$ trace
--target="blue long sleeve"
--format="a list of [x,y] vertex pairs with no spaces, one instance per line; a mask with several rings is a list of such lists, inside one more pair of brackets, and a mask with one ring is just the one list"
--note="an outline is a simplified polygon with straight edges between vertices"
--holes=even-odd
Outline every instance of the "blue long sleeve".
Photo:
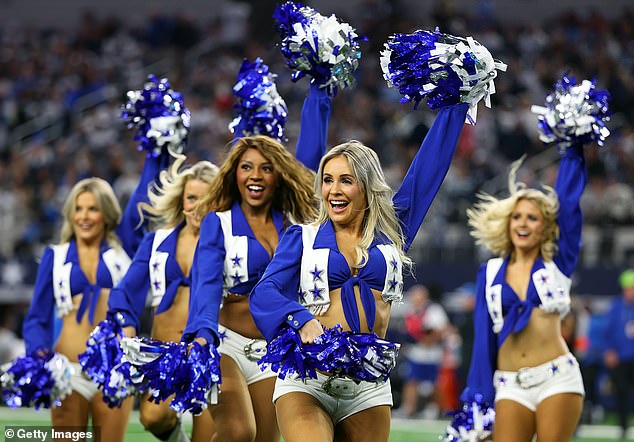
[[438,114],[416,155],[400,187],[393,200],[397,214],[401,222],[405,238],[404,251],[408,250],[449,169],[468,110],[468,105],[461,104],[442,109]]
[[[128,270],[125,275],[117,285],[111,291],[108,300],[109,309],[107,315],[109,319],[119,322],[121,326],[134,326],[138,332],[140,324],[139,320],[145,306],[145,301],[150,287],[149,274],[149,262],[151,254],[151,250],[155,234],[156,233],[152,232],[147,234],[140,245]],[[123,322],[120,322],[117,318],[118,314],[122,315]]]
[[498,351],[496,336],[492,329],[492,322],[489,316],[485,294],[486,264],[482,264],[477,277],[476,296],[476,303],[474,313],[474,339],[471,363],[467,380],[467,385],[460,397],[461,401],[469,402],[473,401],[477,395],[482,395],[483,401],[492,406],[495,396],[495,391],[493,383],[493,377],[497,364],[496,360]]
[[122,243],[123,248],[129,256],[134,256],[136,250],[140,244],[146,232],[147,220],[140,224],[140,217],[137,205],[142,202],[149,203],[148,193],[151,185],[158,176],[161,171],[169,166],[170,158],[169,154],[166,150],[157,157],[147,157],[145,160],[139,183],[130,197],[123,214],[121,222],[116,228],[116,232]]
[[53,290],[53,279],[52,274],[54,254],[52,248],[46,248],[39,265],[34,288],[34,292],[30,307],[23,323],[23,335],[25,340],[26,352],[28,354],[41,348],[47,350],[51,350],[53,346],[54,311],[55,301]]
[[319,86],[311,84],[309,93],[304,102],[301,115],[301,123],[299,136],[296,148],[296,158],[312,171],[317,171],[321,160],[326,151],[329,121],[331,114],[331,99],[328,95],[325,88],[319,88]]
[[580,204],[580,200],[587,181],[587,173],[582,145],[576,145],[569,147],[560,162],[555,188],[560,204],[557,222],[560,230],[558,245],[559,251],[553,260],[566,276],[570,276],[575,269],[580,251],[583,220]]
[[220,221],[217,215],[212,212],[206,216],[201,224],[199,241],[193,259],[191,271],[192,283],[190,293],[189,314],[187,323],[182,340],[188,342],[197,337],[203,337],[210,343],[219,344],[218,329],[218,318],[220,306],[222,301],[224,260],[226,254],[224,244],[224,238]]
[[278,333],[282,325],[286,324],[297,330],[314,317],[308,310],[297,301],[299,288],[299,276],[303,249],[302,240],[302,228],[298,225],[289,227],[280,241],[273,258],[262,277],[249,296],[250,310],[256,325],[267,341],[272,340]]

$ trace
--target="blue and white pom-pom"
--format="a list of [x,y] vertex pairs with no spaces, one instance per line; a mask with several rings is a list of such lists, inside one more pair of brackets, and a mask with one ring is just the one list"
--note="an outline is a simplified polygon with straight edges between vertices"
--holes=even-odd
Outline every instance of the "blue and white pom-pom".
[[137,129],[134,139],[140,142],[138,149],[147,151],[149,156],[158,157],[165,147],[172,155],[181,154],[187,139],[190,127],[190,113],[183,103],[183,98],[181,94],[171,89],[169,82],[166,78],[159,80],[155,75],[149,75],[148,80],[145,84],[143,90],[128,91],[127,96],[128,100],[122,107],[122,118],[128,128],[136,127]]
[[355,29],[345,22],[339,22],[335,15],[324,17],[315,10],[302,4],[289,1],[277,7],[273,15],[278,30],[282,38],[280,46],[287,63],[292,71],[292,80],[296,81],[307,75],[312,77],[312,82],[327,90],[330,96],[334,96],[339,89],[345,88],[354,84],[354,71],[358,68],[361,55],[359,44],[360,37],[357,36]]
[[14,408],[23,407],[48,408],[60,406],[62,402],[72,391],[71,382],[71,366],[66,356],[56,353],[48,352],[44,354],[35,353],[18,358],[2,367],[0,376],[1,394],[4,401],[8,406]]
[[295,375],[304,380],[308,378],[316,378],[316,369],[358,381],[381,382],[387,380],[391,371],[396,364],[399,345],[382,339],[372,333],[363,333],[359,334],[345,331],[339,325],[329,329],[325,329],[323,334],[316,338],[314,344],[303,344],[298,332],[291,328],[285,328],[268,344],[266,353],[258,363],[261,369],[270,368],[282,379],[289,375]]
[[381,67],[389,86],[397,87],[402,96],[401,103],[412,101],[416,109],[421,99],[426,99],[431,109],[438,109],[460,103],[467,103],[470,107],[466,121],[474,125],[477,114],[477,103],[484,98],[486,107],[490,107],[490,96],[495,93],[494,79],[497,75],[497,70],[506,71],[506,65],[494,59],[487,49],[471,37],[463,38],[441,33],[437,28],[434,32],[419,30],[411,34],[395,34],[390,37],[381,54]]
[[443,442],[476,442],[484,439],[490,435],[492,431],[495,418],[495,410],[477,398],[471,403],[464,402],[460,410],[450,413],[453,415],[452,422],[447,426],[445,434],[443,438]]
[[131,380],[139,390],[150,393],[150,400],[159,403],[174,394],[170,407],[179,412],[189,411],[195,414],[199,414],[206,409],[210,394],[212,398],[221,380],[219,363],[220,357],[215,347],[208,345],[202,346],[198,343],[193,343],[188,353],[188,344],[183,342],[166,342],[145,338],[124,338],[121,343],[124,354],[123,360],[130,363]]
[[120,339],[124,336],[120,325],[114,321],[104,320],[93,329],[86,344],[86,350],[77,357],[84,373],[103,390],[103,401],[110,407],[119,407],[125,398],[134,394],[136,390],[125,373],[129,371],[129,365],[122,360],[123,352],[120,346]]
[[610,118],[610,113],[608,108],[609,94],[606,90],[596,90],[595,81],[583,80],[580,84],[576,84],[576,79],[565,74],[555,85],[555,90],[546,97],[546,107],[533,105],[531,110],[538,115],[538,127],[540,134],[540,139],[545,143],[555,143],[561,152],[573,144],[583,144],[595,141],[602,147],[610,132],[606,125]]
[[253,64],[245,59],[238,73],[237,80],[232,92],[238,99],[238,103],[235,107],[238,116],[229,124],[230,131],[235,134],[236,138],[255,135],[265,135],[273,138],[281,142],[285,140],[284,129],[288,116],[287,105],[278,92],[274,80],[277,75],[270,73],[268,66],[258,57]]

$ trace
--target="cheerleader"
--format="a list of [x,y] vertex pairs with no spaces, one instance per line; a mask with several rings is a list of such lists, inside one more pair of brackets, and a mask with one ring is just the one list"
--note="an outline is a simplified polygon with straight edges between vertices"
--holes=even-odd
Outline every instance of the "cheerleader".
[[[144,307],[147,293],[152,293],[151,304],[154,309],[154,316],[151,337],[160,341],[179,342],[184,329],[189,311],[190,272],[194,251],[198,241],[201,219],[194,213],[195,205],[202,196],[208,193],[210,182],[217,172],[217,167],[209,162],[201,161],[189,167],[183,167],[185,156],[179,156],[168,171],[161,172],[157,185],[149,194],[150,203],[141,203],[138,208],[145,213],[156,229],[145,236],[125,276],[112,291],[109,300],[108,318],[118,323],[128,337],[135,336],[139,328],[139,319]],[[182,430],[177,412],[169,408],[169,402],[154,403],[149,400],[149,395],[145,395],[140,404],[140,420],[144,427],[160,440],[178,441],[189,440]],[[193,418],[192,441],[209,442],[214,432],[213,420],[207,412]]]
[[[355,335],[371,332],[384,338],[389,323],[391,303],[402,298],[403,281],[402,268],[411,265],[411,260],[405,255],[448,170],[469,106],[460,104],[442,109],[420,148],[399,190],[393,198],[375,152],[357,141],[351,141],[332,148],[322,159],[315,180],[315,189],[321,197],[319,216],[314,224],[295,225],[288,229],[265,273],[250,295],[250,309],[256,324],[269,343],[288,326],[299,333],[303,344],[318,342],[325,328],[331,329],[338,325]],[[389,379],[372,382],[354,380],[339,374],[336,360],[330,372],[316,372],[316,379],[300,379],[292,375],[276,381],[273,399],[282,436],[286,442],[306,440],[306,429],[310,427],[310,440],[389,440],[392,395]]]
[[72,366],[71,383],[74,392],[51,410],[53,427],[61,430],[69,427],[86,428],[91,415],[93,428],[108,429],[100,436],[107,441],[123,441],[133,400],[126,400],[120,409],[110,409],[103,401],[95,383],[84,375],[78,363],[78,355],[86,349],[86,342],[95,324],[106,317],[109,290],[123,277],[130,263],[130,258],[144,235],[136,207],[137,202],[147,199],[147,187],[170,157],[165,153],[159,156],[146,159],[141,179],[127,206],[122,220],[121,210],[111,186],[101,178],[87,178],[75,184],[64,204],[60,244],[48,246],[42,257],[37,274],[32,302],[24,322],[23,329],[27,355],[34,352],[45,353],[54,351],[67,357]]

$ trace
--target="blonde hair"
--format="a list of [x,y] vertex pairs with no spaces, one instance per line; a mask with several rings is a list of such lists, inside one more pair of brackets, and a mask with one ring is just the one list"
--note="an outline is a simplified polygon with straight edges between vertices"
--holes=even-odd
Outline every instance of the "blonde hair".
[[245,151],[251,148],[256,149],[265,158],[272,163],[274,172],[278,175],[278,186],[274,194],[272,207],[292,217],[294,222],[303,223],[310,222],[315,219],[317,200],[312,188],[314,173],[294,158],[282,144],[267,136],[259,136],[243,137],[236,141],[231,148],[217,175],[211,183],[208,194],[200,200],[197,210],[202,219],[209,211],[222,211],[229,210],[234,202],[241,199],[236,180],[236,173],[239,161]]
[[471,235],[476,239],[476,243],[484,246],[497,256],[502,257],[509,256],[513,250],[509,229],[510,218],[516,206],[520,200],[527,200],[536,204],[539,208],[544,219],[544,230],[540,250],[541,257],[546,261],[551,261],[557,252],[557,241],[559,237],[559,228],[557,221],[559,206],[558,198],[554,189],[548,186],[542,186],[544,190],[527,188],[526,183],[516,182],[516,175],[524,157],[513,163],[509,174],[509,186],[510,196],[503,199],[498,199],[491,195],[483,193],[478,194],[479,201],[471,208],[467,210],[468,223],[472,228]]
[[[404,265],[411,266],[412,260],[404,254],[404,235],[392,201],[393,192],[387,183],[377,155],[372,149],[355,140],[351,140],[334,147],[322,158],[315,182],[315,191],[321,195],[321,189],[325,164],[333,158],[343,156],[347,160],[352,173],[357,180],[366,197],[368,206],[363,217],[362,228],[363,235],[356,248],[357,258],[356,267],[362,267],[368,260],[368,250],[376,236],[389,240],[396,246],[400,258]],[[320,224],[328,220],[327,203],[321,197],[319,213],[316,223]]]
[[63,208],[63,224],[61,229],[60,238],[61,243],[67,243],[75,236],[73,219],[76,209],[77,197],[84,192],[89,192],[93,194],[96,200],[97,206],[102,213],[104,218],[104,237],[110,245],[120,245],[120,241],[115,232],[116,228],[121,221],[122,213],[119,203],[109,183],[100,178],[94,177],[80,180],[74,185],[65,201]]
[[145,215],[150,220],[153,229],[174,227],[181,223],[185,217],[183,203],[183,193],[187,182],[191,180],[199,180],[209,184],[218,173],[218,167],[208,161],[200,161],[191,166],[181,168],[186,160],[185,155],[179,155],[169,169],[161,171],[158,179],[158,183],[154,183],[148,195],[150,203],[143,202],[138,204],[138,209],[141,216],[141,223]]

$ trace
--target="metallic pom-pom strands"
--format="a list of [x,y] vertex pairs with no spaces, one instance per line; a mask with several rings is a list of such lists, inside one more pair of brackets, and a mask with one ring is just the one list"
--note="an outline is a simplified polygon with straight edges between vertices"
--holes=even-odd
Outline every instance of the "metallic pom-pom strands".
[[125,373],[129,372],[129,364],[122,361],[123,352],[120,346],[120,339],[124,336],[121,328],[115,321],[104,320],[93,329],[86,344],[86,350],[78,356],[79,362],[87,376],[102,389],[104,402],[110,407],[119,407],[125,398],[134,394],[135,388],[127,378]]
[[277,7],[273,16],[282,39],[280,46],[287,63],[292,71],[292,80],[296,81],[307,75],[312,77],[311,81],[326,89],[331,96],[336,95],[338,89],[349,87],[355,83],[353,74],[358,67],[361,56],[359,45],[360,38],[349,24],[344,22],[339,22],[336,16],[324,17],[312,8],[289,1]]
[[341,326],[336,326],[330,329],[325,329],[323,334],[317,338],[313,344],[302,344],[298,332],[290,328],[285,328],[267,345],[267,352],[258,363],[263,368],[270,367],[280,378],[284,378],[288,375],[298,375],[301,379],[316,378],[316,370],[332,373],[338,376],[347,377],[358,382],[363,381],[378,382],[387,380],[390,372],[395,365],[399,348],[399,344],[394,343],[381,339],[373,333],[364,333],[358,334],[342,330]]
[[390,37],[381,54],[381,65],[385,78],[390,86],[397,87],[402,96],[401,102],[413,101],[416,109],[421,99],[426,99],[431,109],[438,109],[460,103],[467,103],[470,107],[467,117],[468,122],[475,123],[477,114],[477,103],[484,98],[486,107],[490,107],[490,96],[495,93],[494,79],[497,75],[497,70],[506,71],[506,65],[499,61],[495,61],[487,49],[471,37],[463,38],[441,33],[437,28],[434,32],[420,30],[410,34],[395,34]]
[[194,416],[202,413],[207,407],[209,394],[221,383],[220,368],[220,356],[215,347],[208,344],[203,346],[196,342],[192,343],[188,352],[188,344],[183,342],[165,342],[151,339],[138,338],[123,338],[121,344],[124,354],[123,360],[129,362],[131,366],[130,373],[131,380],[141,392],[150,392],[150,400],[157,403],[165,400],[174,394],[170,407],[178,412],[190,411]]
[[181,154],[187,139],[190,127],[190,112],[184,105],[182,95],[171,89],[169,82],[166,78],[159,80],[153,75],[149,75],[148,80],[145,84],[143,90],[128,91],[127,96],[128,100],[122,107],[122,112],[121,116],[128,128],[136,127],[137,129],[134,139],[140,142],[138,149],[147,151],[149,156],[158,157],[164,147],[174,154]]
[[446,432],[443,438],[443,442],[476,442],[484,439],[491,434],[495,418],[495,409],[482,402],[481,398],[476,398],[476,400],[470,403],[463,403],[461,409],[452,413],[453,416],[452,421],[447,427]]
[[0,376],[1,394],[4,401],[8,406],[14,408],[23,407],[48,408],[60,406],[62,402],[72,391],[70,382],[71,374],[70,364],[66,356],[56,353],[47,352],[43,354],[35,353],[18,358],[2,367],[2,375]]
[[608,108],[609,94],[606,90],[596,90],[594,81],[583,80],[580,84],[576,84],[576,79],[565,74],[555,85],[555,90],[546,97],[546,107],[533,105],[531,110],[538,115],[538,127],[540,134],[540,139],[545,143],[555,143],[561,152],[573,144],[584,144],[595,141],[602,147],[610,132],[605,123],[610,120],[610,113]]
[[235,107],[237,115],[229,125],[230,132],[235,134],[236,138],[255,135],[266,135],[281,142],[285,141],[284,129],[288,116],[287,105],[278,92],[274,80],[277,75],[270,73],[268,66],[258,57],[254,63],[244,60],[238,74],[236,83],[232,90],[234,94],[239,100]]

